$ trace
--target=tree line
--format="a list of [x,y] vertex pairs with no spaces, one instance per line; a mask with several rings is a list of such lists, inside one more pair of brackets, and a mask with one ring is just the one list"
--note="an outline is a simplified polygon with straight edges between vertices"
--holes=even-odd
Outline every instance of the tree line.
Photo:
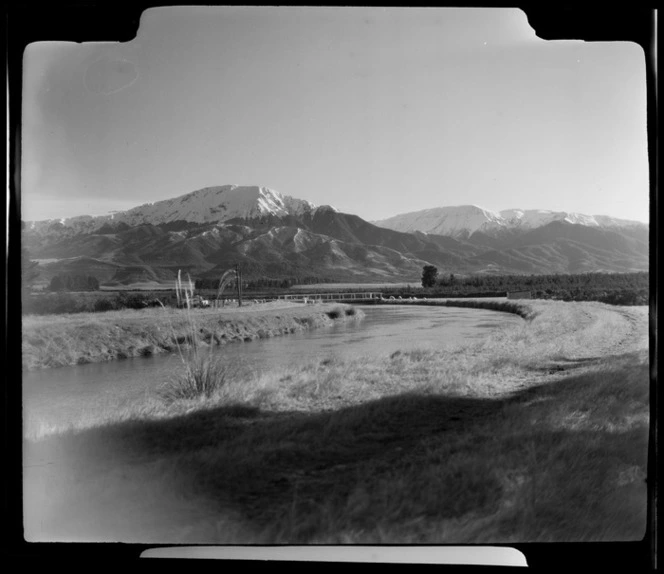
[[587,301],[591,300],[620,305],[644,305],[648,303],[649,291],[649,276],[648,272],[617,273],[548,274],[544,275],[474,275],[462,277],[451,274],[440,275],[434,266],[424,266],[422,274],[422,286],[427,289],[429,296],[437,297],[505,296],[508,292],[521,291],[530,291],[532,298],[555,299],[570,301]]
[[[263,277],[256,277],[243,280],[243,289],[246,291],[259,291],[271,289],[287,289],[294,285],[305,285],[331,282],[329,279],[313,275],[301,277],[296,276],[275,278]],[[211,279],[196,279],[194,283],[197,290],[205,289],[208,290],[214,290],[218,289],[219,283],[219,279]],[[226,290],[235,288],[235,281],[232,281]]]
[[171,292],[115,293],[102,291],[83,293],[73,293],[66,291],[58,291],[33,294],[24,294],[22,302],[22,314],[32,314],[41,315],[101,312],[128,309],[144,309],[150,307],[175,306],[176,302],[175,294]]
[[95,291],[99,290],[99,282],[97,278],[91,275],[77,274],[68,274],[55,275],[51,280],[48,289],[51,291]]

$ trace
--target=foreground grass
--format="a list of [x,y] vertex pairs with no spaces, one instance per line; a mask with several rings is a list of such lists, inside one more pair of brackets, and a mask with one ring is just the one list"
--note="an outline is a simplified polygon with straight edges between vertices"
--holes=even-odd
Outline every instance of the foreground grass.
[[[455,350],[398,352],[379,360],[341,361],[326,359],[289,370],[245,378],[219,388],[208,398],[166,401],[154,396],[89,425],[26,441],[26,458],[45,464],[26,468],[27,491],[35,493],[26,509],[34,538],[220,543],[440,543],[640,539],[644,535],[648,425],[648,371],[645,333],[625,345],[618,335],[623,327],[605,307],[535,302],[533,319],[474,345]],[[625,352],[606,356],[606,350],[623,345]]]

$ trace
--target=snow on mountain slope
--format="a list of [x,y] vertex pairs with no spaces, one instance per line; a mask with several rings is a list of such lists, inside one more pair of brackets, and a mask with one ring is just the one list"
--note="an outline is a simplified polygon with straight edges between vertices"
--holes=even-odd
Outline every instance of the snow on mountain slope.
[[477,231],[490,232],[498,230],[533,229],[546,225],[554,221],[559,221],[593,227],[640,226],[646,227],[642,223],[603,216],[596,216],[570,212],[559,212],[547,210],[532,210],[510,209],[497,213],[472,205],[444,207],[430,209],[398,215],[381,221],[372,221],[374,225],[398,231],[409,232],[420,231],[424,233],[457,237],[469,236]]
[[501,211],[499,215],[504,219],[508,226],[512,227],[531,228],[539,227],[555,221],[564,221],[570,223],[596,227],[601,226],[594,216],[568,212],[557,212],[546,210],[531,210],[509,209]]
[[[58,220],[50,220],[39,222],[28,222],[28,228],[37,231],[43,227],[51,227],[58,224],[76,233],[94,231],[108,224],[115,225],[122,223],[132,226],[143,224],[151,224],[155,225],[177,221],[184,221],[194,223],[208,223],[221,222],[236,218],[253,218],[270,215],[278,216],[299,215],[320,209],[308,201],[286,196],[266,187],[226,185],[204,188],[175,198],[144,204],[128,210],[101,216],[81,216]],[[324,209],[335,209],[325,205]]]
[[397,231],[406,232],[420,231],[431,234],[453,236],[468,235],[480,230],[485,231],[504,225],[502,219],[498,214],[473,205],[466,206],[440,207],[399,215],[385,220],[371,222],[375,225]]
[[601,215],[595,215],[594,217],[595,219],[601,227],[637,227],[646,228],[648,225],[641,222],[636,221],[617,218]]
[[[330,211],[338,213],[336,209],[328,205],[318,207],[307,201],[284,195],[266,187],[225,185],[200,189],[175,198],[144,204],[131,209],[94,217],[87,215],[57,220],[27,222],[27,228],[41,237],[70,237],[80,233],[93,233],[105,228],[104,233],[114,233],[123,227],[132,227],[143,224],[159,225],[179,221],[197,224],[222,223],[236,218],[249,219],[271,216],[282,217],[321,214]],[[648,228],[646,224],[604,216],[597,216],[561,211],[509,209],[498,212],[490,211],[474,205],[463,205],[433,208],[399,215],[384,220],[370,222],[377,226],[401,232],[415,232],[460,238],[466,238],[478,231],[490,234],[503,230],[531,230],[548,224],[554,221],[561,221],[593,227],[639,227]]]

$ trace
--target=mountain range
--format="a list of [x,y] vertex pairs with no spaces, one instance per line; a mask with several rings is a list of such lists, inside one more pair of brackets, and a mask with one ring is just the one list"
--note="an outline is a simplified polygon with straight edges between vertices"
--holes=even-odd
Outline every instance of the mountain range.
[[587,215],[569,212],[558,212],[546,210],[532,210],[510,209],[496,213],[474,205],[463,205],[465,206],[440,207],[402,214],[380,221],[372,221],[375,225],[403,232],[413,232],[418,231],[430,234],[467,238],[477,231],[486,232],[498,232],[508,230],[518,230],[523,231],[535,229],[556,221],[598,228],[645,227],[643,223],[599,215]]
[[353,281],[419,281],[423,265],[435,265],[443,273],[508,273],[521,274],[642,271],[648,269],[648,225],[609,217],[537,210],[507,210],[496,213],[474,206],[443,207],[400,215],[382,221],[370,222],[327,205],[317,206],[309,202],[284,195],[266,187],[226,185],[204,188],[175,198],[141,205],[129,210],[101,216],[80,216],[66,219],[24,222],[23,241],[31,259],[39,261],[42,281],[63,272],[92,274],[105,285],[171,281],[180,268],[195,277],[215,279],[234,264],[241,263],[245,277],[316,277],[322,280]]

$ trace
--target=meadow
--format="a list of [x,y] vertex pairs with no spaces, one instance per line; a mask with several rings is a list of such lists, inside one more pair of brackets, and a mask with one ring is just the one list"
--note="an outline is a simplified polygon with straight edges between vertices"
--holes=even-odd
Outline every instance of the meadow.
[[489,335],[485,340],[454,349],[400,351],[377,359],[343,361],[324,359],[292,368],[236,378],[224,376],[226,365],[214,366],[220,382],[210,392],[188,397],[155,394],[84,425],[25,430],[26,535],[28,540],[102,540],[160,543],[293,544],[470,543],[640,540],[646,527],[649,420],[648,308],[535,300],[517,304],[525,322]]

